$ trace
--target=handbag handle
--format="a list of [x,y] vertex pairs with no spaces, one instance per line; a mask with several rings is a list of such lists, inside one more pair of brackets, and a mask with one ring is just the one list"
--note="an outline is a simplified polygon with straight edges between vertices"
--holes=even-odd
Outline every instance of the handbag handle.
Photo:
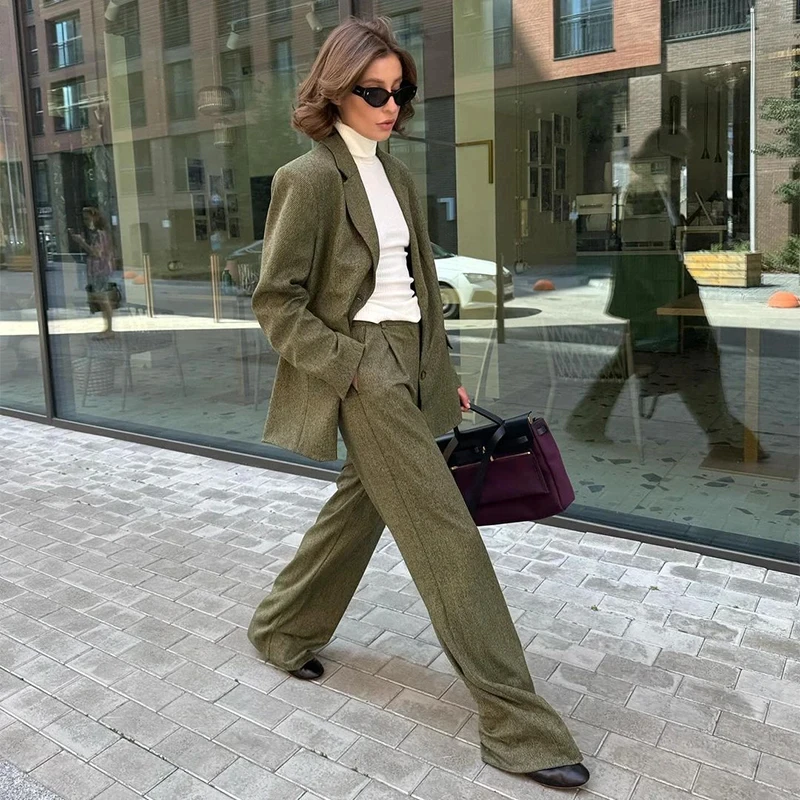
[[[472,404],[469,409],[495,423],[497,427],[488,442],[483,448],[483,455],[475,478],[466,501],[467,507],[473,517],[480,501],[485,480],[495,449],[506,433],[505,422],[502,418],[479,406]],[[458,444],[460,433],[457,425],[454,429],[454,437],[442,453],[447,463]]]

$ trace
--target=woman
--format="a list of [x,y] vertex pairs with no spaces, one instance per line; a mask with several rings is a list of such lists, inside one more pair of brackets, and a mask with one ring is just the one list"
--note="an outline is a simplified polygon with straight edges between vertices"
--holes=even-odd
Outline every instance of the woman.
[[442,647],[479,706],[482,759],[499,769],[527,774],[542,784],[561,787],[582,785],[590,777],[572,737],[554,710],[534,690],[521,647],[486,549],[433,438],[456,425],[470,401],[449,361],[438,282],[425,220],[407,168],[376,148],[411,117],[417,72],[411,56],[399,47],[387,23],[350,20],[331,32],[301,89],[292,124],[317,142],[316,148],[276,172],[266,227],[260,279],[252,300],[256,316],[280,358],[263,440],[319,461],[336,459],[337,425],[349,452],[335,491],[250,622],[249,638],[266,660],[303,680],[321,677],[324,667],[313,655],[331,639],[363,575],[385,524],[390,529],[425,604]]
[[119,307],[120,295],[118,286],[110,280],[114,269],[114,255],[112,238],[103,217],[97,208],[90,206],[83,208],[83,220],[87,233],[86,237],[69,230],[69,234],[86,254],[87,276],[87,284],[86,288],[90,311],[101,310],[104,322],[104,329],[96,338],[108,338],[113,336],[112,325],[113,310]]

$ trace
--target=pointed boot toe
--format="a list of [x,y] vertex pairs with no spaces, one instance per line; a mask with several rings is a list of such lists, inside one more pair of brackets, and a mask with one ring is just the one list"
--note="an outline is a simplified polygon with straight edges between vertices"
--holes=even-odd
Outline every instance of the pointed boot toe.
[[590,774],[587,768],[582,763],[540,770],[528,774],[534,781],[547,786],[557,788],[572,788],[580,786],[586,783],[590,779]]
[[302,680],[313,680],[321,677],[324,673],[324,668],[321,662],[317,658],[312,658],[297,670],[291,670],[290,674],[295,677]]

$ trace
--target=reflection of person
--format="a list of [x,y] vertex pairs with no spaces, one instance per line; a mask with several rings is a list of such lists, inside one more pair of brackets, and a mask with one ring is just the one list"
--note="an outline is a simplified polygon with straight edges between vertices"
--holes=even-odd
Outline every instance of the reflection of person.
[[[650,394],[677,392],[702,431],[716,443],[724,443],[743,449],[745,427],[729,410],[721,380],[720,353],[711,331],[707,330],[702,350],[695,349],[693,360],[702,366],[702,381],[687,375],[677,356],[658,351],[671,343],[664,342],[664,318],[657,315],[657,308],[688,294],[697,294],[698,312],[692,316],[693,325],[707,329],[709,324],[696,284],[684,266],[680,241],[676,241],[676,250],[657,254],[621,256],[616,262],[614,280],[607,311],[610,315],[628,320],[633,344],[635,372],[650,382]],[[648,160],[667,156],[672,159],[685,160],[691,143],[684,129],[670,135],[664,127],[650,133],[635,157],[647,162],[642,172],[633,171],[626,195],[626,221],[635,213],[664,218],[672,235],[682,222],[670,192],[670,171],[651,173]],[[605,433],[613,407],[624,387],[623,381],[613,380],[625,358],[624,351],[612,356],[594,384],[573,411],[566,427],[571,436],[600,443],[609,443]],[[696,341],[687,333],[684,338],[684,350],[691,350]],[[668,379],[660,385],[655,382],[659,377]],[[625,220],[621,237],[625,241]],[[759,449],[759,458],[766,455]]]
[[266,227],[260,280],[253,296],[253,310],[280,358],[264,440],[318,460],[336,459],[337,423],[349,452],[334,492],[252,619],[247,634],[267,661],[305,680],[320,677],[324,667],[313,655],[331,639],[362,577],[384,527],[388,525],[425,604],[442,647],[478,705],[482,756],[488,764],[555,786],[578,786],[589,778],[571,734],[554,710],[535,692],[519,640],[485,546],[433,438],[454,426],[470,402],[448,358],[440,295],[426,221],[407,167],[376,147],[411,117],[417,70],[410,55],[398,45],[386,21],[349,20],[329,35],[300,91],[293,125],[319,143],[312,151],[281,168],[275,175]]
[[86,252],[87,282],[86,288],[90,310],[101,310],[104,322],[104,330],[98,335],[103,338],[113,336],[112,325],[113,310],[119,307],[120,293],[117,284],[111,281],[114,268],[114,252],[111,234],[103,217],[97,208],[90,206],[83,208],[83,220],[86,231],[85,236],[69,230],[70,238]]

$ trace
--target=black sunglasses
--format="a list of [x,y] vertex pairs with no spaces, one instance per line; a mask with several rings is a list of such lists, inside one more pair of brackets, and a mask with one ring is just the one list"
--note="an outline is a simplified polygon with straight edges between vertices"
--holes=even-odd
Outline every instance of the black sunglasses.
[[417,92],[417,86],[410,84],[405,84],[398,89],[392,92],[380,87],[368,87],[354,86],[353,93],[361,97],[371,106],[377,108],[385,106],[388,102],[390,98],[394,98],[395,103],[399,106],[407,105],[415,96]]

